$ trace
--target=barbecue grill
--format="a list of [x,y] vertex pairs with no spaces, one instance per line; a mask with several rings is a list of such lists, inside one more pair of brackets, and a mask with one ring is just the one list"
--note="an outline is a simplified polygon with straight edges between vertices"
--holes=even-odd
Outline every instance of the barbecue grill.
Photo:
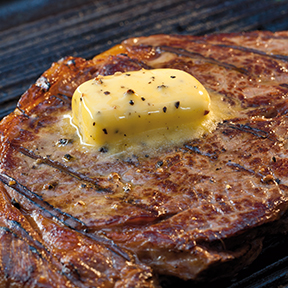
[[[197,0],[193,1],[179,0],[140,0],[130,1],[126,0],[70,1],[45,0],[39,1],[15,1],[1,1],[0,8],[0,119],[15,109],[17,101],[21,95],[52,63],[67,55],[82,57],[88,59],[106,50],[127,38],[161,33],[170,34],[183,34],[200,35],[219,32],[235,32],[257,30],[268,30],[273,31],[288,30],[288,0],[233,0],[229,1],[215,0]],[[278,235],[265,240],[263,251],[258,259],[251,265],[242,271],[235,278],[222,280],[212,284],[211,287],[247,288],[258,287],[288,287],[288,250],[287,246],[288,236]],[[208,288],[211,284],[186,282],[177,279],[162,277],[162,287],[189,287]]]

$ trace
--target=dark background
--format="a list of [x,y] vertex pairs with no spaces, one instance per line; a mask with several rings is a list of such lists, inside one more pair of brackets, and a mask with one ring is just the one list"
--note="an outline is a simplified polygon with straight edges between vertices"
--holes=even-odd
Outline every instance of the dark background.
[[[208,33],[249,31],[254,30],[266,30],[273,31],[288,30],[288,0],[233,0],[229,1],[213,0],[198,0],[192,1],[178,0],[136,0],[132,1],[122,0],[93,0],[72,0],[68,1],[54,0],[14,0],[0,1],[0,119],[12,111],[21,95],[54,61],[69,55],[90,58],[129,37],[149,35],[158,33],[203,35]],[[288,263],[288,236],[272,237],[265,242],[264,252],[251,266],[232,279],[211,285],[196,285],[189,283],[174,283],[173,279],[163,280],[163,287],[239,287],[256,288],[287,287]]]
[[200,35],[218,32],[232,32],[254,30],[265,30],[276,31],[288,29],[288,0],[233,0],[229,1],[213,0],[196,0],[192,1],[182,0],[136,0],[132,1],[122,0],[93,0],[72,0],[68,1],[54,0],[0,0],[0,119],[14,109],[17,101],[23,92],[54,62],[67,55],[78,56],[90,58],[129,37],[161,33],[174,34],[187,34]]

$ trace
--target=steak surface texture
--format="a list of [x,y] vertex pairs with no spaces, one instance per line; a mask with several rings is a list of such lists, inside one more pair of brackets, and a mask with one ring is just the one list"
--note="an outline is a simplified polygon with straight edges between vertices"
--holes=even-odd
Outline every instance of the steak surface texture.
[[[208,281],[233,275],[256,259],[261,251],[263,239],[268,235],[287,232],[288,184],[288,155],[287,151],[288,123],[288,32],[256,32],[194,36],[158,35],[127,40],[90,60],[68,57],[52,65],[21,98],[14,112],[3,119],[0,124],[0,286],[27,287],[160,287],[156,275],[171,275],[185,280]],[[78,85],[99,75],[111,75],[118,71],[133,71],[142,69],[173,68],[184,70],[198,79],[210,94],[212,102],[217,100],[228,110],[234,111],[232,115],[220,121],[212,132],[178,145],[136,154],[128,151],[111,156],[105,149],[97,150],[81,144],[77,134],[66,116],[71,114],[71,96]]]

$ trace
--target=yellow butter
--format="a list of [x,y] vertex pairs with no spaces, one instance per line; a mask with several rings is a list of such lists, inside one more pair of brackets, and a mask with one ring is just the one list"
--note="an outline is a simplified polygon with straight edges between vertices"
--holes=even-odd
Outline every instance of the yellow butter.
[[100,147],[113,145],[120,142],[134,142],[136,138],[141,143],[147,139],[153,139],[157,142],[157,138],[160,134],[163,139],[169,139],[171,133],[175,133],[176,130],[183,129],[183,125],[197,129],[209,115],[210,109],[210,99],[209,95],[201,83],[189,74],[183,71],[174,69],[156,69],[152,70],[144,70],[122,73],[118,72],[110,76],[99,76],[80,85],[76,90],[73,96],[72,103],[72,121],[77,126],[83,143]]

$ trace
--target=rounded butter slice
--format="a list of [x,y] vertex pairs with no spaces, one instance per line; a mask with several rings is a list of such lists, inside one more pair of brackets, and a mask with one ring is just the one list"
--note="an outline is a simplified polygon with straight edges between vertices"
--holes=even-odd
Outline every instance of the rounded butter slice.
[[210,98],[208,93],[201,83],[191,75],[183,71],[175,69],[162,69],[144,70],[134,71],[122,73],[118,72],[113,75],[107,76],[99,76],[80,85],[74,93],[72,101],[72,121],[77,126],[83,143],[99,147],[113,145],[114,142],[123,141],[137,137],[143,139],[157,137],[154,135],[167,135],[181,126],[186,125],[191,125],[196,128],[200,125],[210,111]]

